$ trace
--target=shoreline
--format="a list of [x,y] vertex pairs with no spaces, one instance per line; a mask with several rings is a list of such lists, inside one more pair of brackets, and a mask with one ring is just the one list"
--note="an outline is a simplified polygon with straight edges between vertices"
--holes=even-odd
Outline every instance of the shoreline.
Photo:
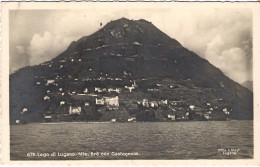
[[[109,121],[105,121],[103,122],[49,122],[35,123],[38,124],[65,124],[69,123],[78,124],[85,124],[86,123],[95,124],[108,123],[112,123]],[[30,124],[36,124],[34,123],[27,123]]]
[[218,121],[217,122],[221,121],[221,122],[225,121],[223,122],[230,121],[254,121],[252,120],[211,120],[209,121],[145,121],[129,122],[116,122],[106,121],[86,122],[36,122],[21,124],[9,124],[12,125],[21,125],[38,124],[47,125],[64,124],[105,124],[110,123],[108,124],[113,123],[111,124],[118,123],[116,124],[121,123],[119,124],[126,123],[163,123],[161,122],[165,123],[169,123],[184,122],[214,122]]

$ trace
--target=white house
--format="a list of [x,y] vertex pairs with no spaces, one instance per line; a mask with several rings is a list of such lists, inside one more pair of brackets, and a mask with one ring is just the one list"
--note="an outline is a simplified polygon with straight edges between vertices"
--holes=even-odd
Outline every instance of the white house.
[[229,115],[230,113],[227,108],[224,108],[223,110],[224,114]]
[[116,122],[116,120],[117,119],[113,118],[111,120],[112,123]]
[[50,97],[48,96],[44,96],[44,101],[49,101],[50,99]]
[[23,113],[28,111],[28,109],[27,108],[23,108],[22,113],[23,111]]
[[195,108],[195,106],[193,105],[191,105],[189,106],[190,110],[194,110]]
[[105,97],[105,104],[109,106],[119,106],[119,100],[118,96],[114,97]]
[[109,77],[108,76],[107,80],[115,80],[113,78]]
[[102,92],[106,92],[107,91],[106,88],[102,88],[104,89],[96,87],[95,86],[95,91],[101,93]]
[[125,71],[123,71],[124,76],[125,75],[127,75],[129,74]]
[[141,46],[143,44],[138,43],[140,42],[135,41],[134,43],[133,41],[133,45]]
[[180,105],[183,103],[180,101],[170,101],[170,104],[175,106]]
[[130,117],[132,118],[128,118],[128,122],[135,122],[136,120],[136,118],[134,117]]
[[105,103],[104,98],[99,98],[101,99],[96,98],[96,105],[104,105]]
[[150,103],[150,107],[154,108],[157,107],[158,107],[158,103],[155,101],[151,101]]
[[81,112],[81,107],[71,107],[70,105],[69,110],[69,114],[78,114],[78,116]]
[[112,88],[108,88],[108,92],[113,92],[115,90]]
[[55,80],[47,80],[46,84],[44,85],[48,86],[55,83]]
[[29,110],[27,108],[23,108],[21,114],[23,114]]
[[210,115],[208,114],[204,114],[204,118],[208,120],[210,119]]
[[121,89],[117,88],[113,89],[114,88],[110,88],[109,87],[108,92],[113,92],[120,93]]
[[88,93],[88,88],[85,88],[86,89],[82,92],[87,93]]
[[173,120],[175,120],[175,115],[168,114],[168,116],[167,114],[168,119]]
[[94,91],[101,91],[101,88],[96,87],[95,86]]
[[167,105],[168,104],[168,100],[167,99],[165,100],[161,100],[161,104]]
[[143,99],[142,104],[143,106],[148,107],[149,107],[149,103],[148,99],[144,98],[146,99]]
[[47,115],[43,118],[47,119],[51,119],[53,117],[49,115]]
[[60,101],[60,106],[65,105],[65,101]]

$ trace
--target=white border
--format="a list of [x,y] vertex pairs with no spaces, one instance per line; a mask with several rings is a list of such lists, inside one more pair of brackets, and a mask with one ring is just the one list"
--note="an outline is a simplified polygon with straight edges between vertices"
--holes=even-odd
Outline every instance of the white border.
[[[83,164],[102,165],[121,165],[123,164],[134,165],[195,165],[260,165],[259,133],[260,131],[260,109],[259,111],[260,103],[260,96],[259,98],[260,91],[259,86],[260,72],[258,67],[260,62],[260,44],[260,3],[197,3],[181,2],[183,3],[175,2],[141,2],[135,3],[127,2],[121,3],[123,2],[97,2],[99,3],[91,2],[20,2],[2,2],[2,47],[1,70],[1,81],[2,101],[1,100],[2,109],[2,162],[6,164],[61,164],[65,165],[70,164],[79,165]],[[8,11],[12,9],[80,9],[93,8],[93,7],[101,9],[110,8],[118,8],[122,7],[127,8],[167,8],[171,7],[178,8],[187,8],[200,7],[204,8],[213,7],[230,8],[238,7],[247,7],[253,9],[253,49],[254,57],[253,55],[254,94],[254,159],[238,160],[94,160],[58,161],[10,161],[9,138],[9,71],[9,42]]]

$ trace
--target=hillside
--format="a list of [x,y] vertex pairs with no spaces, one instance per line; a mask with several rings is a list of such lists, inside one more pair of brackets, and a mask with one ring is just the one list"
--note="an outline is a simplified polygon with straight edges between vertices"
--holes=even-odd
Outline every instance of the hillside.
[[145,20],[130,20],[123,18],[118,20],[112,21],[90,36],[83,37],[77,41],[72,42],[68,48],[54,59],[36,66],[26,67],[10,75],[10,123],[14,124],[18,120],[23,123],[53,121],[107,121],[111,120],[123,122],[130,120],[144,121],[197,120],[253,119],[252,92],[225,76],[220,70],[212,65],[206,60],[185,48],[177,41],[171,38],[157,28],[151,23]]
[[253,91],[253,81],[244,81],[246,82],[242,83],[242,87],[243,86],[247,88],[252,91]]

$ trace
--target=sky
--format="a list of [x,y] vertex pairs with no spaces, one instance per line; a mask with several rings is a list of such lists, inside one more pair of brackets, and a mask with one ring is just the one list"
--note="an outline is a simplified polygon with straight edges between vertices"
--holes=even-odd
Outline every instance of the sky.
[[221,70],[224,74],[238,83],[242,83],[253,78],[252,73],[252,62],[253,58],[252,53],[252,18],[252,10],[245,8],[212,8],[208,9],[190,8],[137,8],[133,9],[129,8],[112,8],[100,10],[97,7],[90,10],[13,10],[9,13],[10,67],[10,74],[25,66],[36,65],[46,61],[50,60],[66,50],[70,43],[84,36],[90,35],[95,32],[100,28],[100,22],[105,24],[112,20],[115,20],[123,17],[136,20],[141,19],[145,19],[151,22],[158,28],[172,38],[180,42],[183,46],[196,53],[201,57],[208,60],[212,64]]

